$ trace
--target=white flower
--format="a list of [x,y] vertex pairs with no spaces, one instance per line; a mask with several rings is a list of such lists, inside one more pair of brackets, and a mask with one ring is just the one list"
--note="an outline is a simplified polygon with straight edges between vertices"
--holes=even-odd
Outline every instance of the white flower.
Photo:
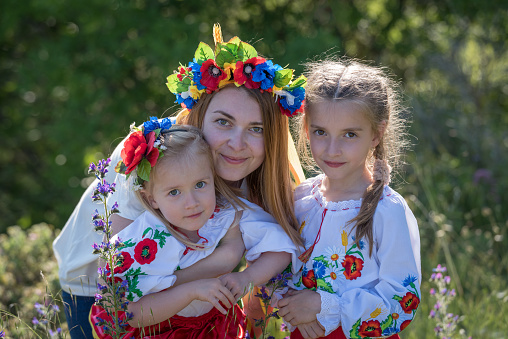
[[345,279],[344,275],[341,271],[342,267],[339,267],[331,266],[326,268],[325,277],[325,281],[329,283],[332,287],[334,291],[334,292],[339,293],[339,288],[342,284],[342,283]]
[[345,252],[343,247],[341,247],[331,246],[324,249],[324,255],[326,259],[331,265],[332,266],[336,267],[340,267],[339,263],[341,263],[345,256]]

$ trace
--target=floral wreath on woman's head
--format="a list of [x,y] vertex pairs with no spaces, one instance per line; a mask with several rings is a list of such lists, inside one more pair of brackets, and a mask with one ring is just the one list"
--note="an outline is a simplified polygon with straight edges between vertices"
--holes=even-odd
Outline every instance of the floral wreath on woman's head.
[[293,69],[283,68],[269,60],[259,57],[257,51],[249,44],[241,41],[238,37],[234,37],[227,42],[223,42],[220,27],[217,23],[214,28],[215,52],[207,43],[200,42],[194,56],[193,62],[189,62],[188,67],[182,65],[171,75],[167,77],[167,85],[169,89],[177,98],[176,102],[190,110],[199,99],[204,92],[209,93],[219,90],[229,84],[234,84],[238,87],[243,85],[250,89],[258,89],[262,92],[267,91],[274,95],[282,112],[288,116],[293,116],[302,111],[305,92],[306,78],[302,75],[292,82],[293,74]]
[[128,179],[133,172],[136,175],[135,188],[139,188],[144,181],[148,181],[152,167],[156,164],[157,160],[163,156],[162,150],[167,148],[162,144],[163,140],[161,135],[161,131],[167,130],[174,125],[174,118],[165,118],[160,120],[156,117],[150,117],[150,119],[137,128],[134,123],[130,126],[131,132],[127,139],[125,140],[121,155],[122,160],[116,165],[115,172],[126,175]]

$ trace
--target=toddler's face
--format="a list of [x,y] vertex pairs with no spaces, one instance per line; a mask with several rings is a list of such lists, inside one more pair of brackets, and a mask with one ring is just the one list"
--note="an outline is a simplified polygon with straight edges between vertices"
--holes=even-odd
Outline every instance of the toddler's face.
[[216,205],[216,200],[212,168],[209,159],[204,155],[196,155],[189,158],[184,157],[181,159],[167,159],[161,158],[160,168],[158,168],[154,179],[153,190],[150,201],[153,208],[159,209],[167,220],[173,225],[177,227],[191,239],[196,238],[196,231],[200,229],[207,221],[211,217]]

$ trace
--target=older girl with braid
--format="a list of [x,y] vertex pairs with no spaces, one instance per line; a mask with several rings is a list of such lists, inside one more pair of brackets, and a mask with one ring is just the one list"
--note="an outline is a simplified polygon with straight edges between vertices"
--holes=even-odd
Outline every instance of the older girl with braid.
[[[291,338],[316,338],[324,335],[328,338],[398,337],[398,333],[412,321],[420,301],[420,284],[421,280],[419,231],[416,220],[404,199],[389,186],[391,170],[399,165],[401,151],[404,147],[404,123],[400,116],[402,110],[394,81],[381,69],[351,60],[342,59],[309,64],[307,70],[308,84],[306,90],[305,114],[301,121],[300,151],[305,154],[309,143],[313,161],[324,173],[302,183],[295,191],[295,210],[305,244],[306,250],[299,258],[303,264],[302,270],[294,277],[292,289],[278,303],[279,313],[293,330]],[[316,319],[320,327],[315,326]]]

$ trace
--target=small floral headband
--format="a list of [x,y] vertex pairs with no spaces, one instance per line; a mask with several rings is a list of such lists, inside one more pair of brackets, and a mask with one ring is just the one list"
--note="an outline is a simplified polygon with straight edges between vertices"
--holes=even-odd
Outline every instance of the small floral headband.
[[133,172],[136,177],[135,187],[139,188],[144,181],[148,181],[152,167],[156,164],[157,160],[163,156],[162,151],[167,148],[162,144],[163,140],[160,132],[170,129],[175,123],[175,118],[165,118],[160,120],[156,117],[151,117],[138,128],[134,123],[130,126],[131,132],[128,138],[125,140],[121,155],[122,160],[118,163],[115,169],[117,173],[125,174],[128,178]]
[[220,25],[215,24],[214,31],[215,52],[207,43],[200,42],[194,56],[193,62],[189,62],[188,67],[182,65],[171,75],[167,77],[167,85],[170,91],[177,96],[177,102],[190,111],[204,92],[209,93],[219,90],[229,84],[233,84],[272,93],[275,97],[283,114],[290,116],[296,115],[303,110],[303,104],[305,93],[306,77],[302,75],[292,82],[293,70],[282,67],[270,61],[258,56],[257,51],[250,45],[235,37],[227,42],[223,42]]

